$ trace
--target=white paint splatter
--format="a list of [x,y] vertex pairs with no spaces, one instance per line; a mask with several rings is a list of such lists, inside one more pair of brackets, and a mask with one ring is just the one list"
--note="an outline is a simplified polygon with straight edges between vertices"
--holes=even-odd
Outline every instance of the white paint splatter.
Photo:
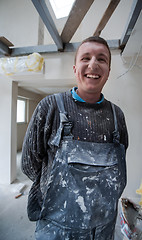
[[85,193],[90,194],[95,190],[93,189],[91,189],[87,187],[86,188],[87,192]]
[[80,191],[78,190],[77,190],[72,191],[76,194]]
[[66,181],[64,180],[62,180],[62,187],[66,187]]
[[86,208],[84,202],[84,200],[82,196],[78,196],[77,200],[76,201],[79,205],[82,211],[85,212],[86,212]]
[[110,187],[114,184],[111,179],[106,179],[106,181],[109,187]]
[[105,217],[106,218],[107,218],[109,214],[108,210],[107,212],[106,210]]
[[91,180],[89,181],[94,180],[96,179],[97,181],[99,178],[95,176],[91,176],[87,177],[84,177],[83,176],[82,181]]
[[67,201],[65,201],[64,203],[64,207],[65,209],[67,205]]

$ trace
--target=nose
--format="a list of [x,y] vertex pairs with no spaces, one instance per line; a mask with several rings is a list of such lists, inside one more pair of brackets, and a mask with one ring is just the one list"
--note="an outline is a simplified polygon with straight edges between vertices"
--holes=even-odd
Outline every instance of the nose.
[[98,61],[95,57],[92,57],[89,62],[88,67],[89,68],[92,70],[99,66]]

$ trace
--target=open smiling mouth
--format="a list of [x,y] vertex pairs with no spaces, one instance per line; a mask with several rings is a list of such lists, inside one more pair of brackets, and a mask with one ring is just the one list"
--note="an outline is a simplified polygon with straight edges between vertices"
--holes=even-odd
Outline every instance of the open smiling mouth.
[[101,76],[97,74],[95,75],[89,74],[85,74],[85,77],[89,78],[93,79],[91,78],[95,79],[99,79]]

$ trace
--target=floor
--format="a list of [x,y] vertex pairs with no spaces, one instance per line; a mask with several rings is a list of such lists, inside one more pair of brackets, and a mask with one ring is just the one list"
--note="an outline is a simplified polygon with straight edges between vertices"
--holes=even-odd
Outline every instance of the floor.
[[[21,153],[19,152],[17,155],[17,179],[13,184],[9,185],[1,185],[0,183],[0,240],[34,240],[35,223],[29,221],[27,216],[26,209],[27,202],[28,192],[32,183],[21,171],[20,166]],[[119,217],[118,217],[115,234],[115,240],[126,240],[126,238],[121,233]],[[19,194],[19,190],[24,186],[25,186],[24,190],[24,194],[20,197],[18,198],[14,198]]]

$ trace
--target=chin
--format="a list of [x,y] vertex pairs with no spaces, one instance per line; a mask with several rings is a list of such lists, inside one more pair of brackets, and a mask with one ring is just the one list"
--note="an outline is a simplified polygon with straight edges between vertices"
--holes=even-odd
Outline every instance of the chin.
[[91,94],[92,92],[92,94],[96,94],[96,92],[99,92],[95,89],[88,89],[87,92]]

